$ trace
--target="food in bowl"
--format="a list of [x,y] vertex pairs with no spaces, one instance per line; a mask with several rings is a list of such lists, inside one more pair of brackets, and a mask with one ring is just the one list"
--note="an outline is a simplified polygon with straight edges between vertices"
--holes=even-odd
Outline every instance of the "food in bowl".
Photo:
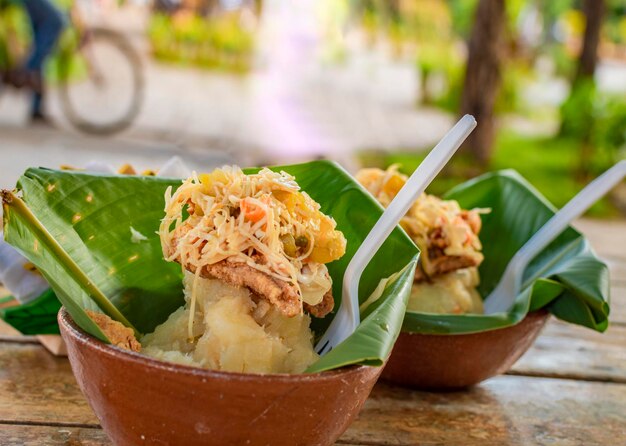
[[79,385],[112,443],[116,445],[155,445],[216,446],[245,444],[287,446],[297,445],[308,446],[333,445],[359,412],[383,368],[365,365],[352,366],[321,373],[303,374],[239,374],[187,367],[172,363],[165,363],[144,355],[133,354],[101,342],[80,329],[64,307],[59,314],[59,327],[68,347],[69,359]]
[[476,288],[480,284],[478,270],[474,267],[459,269],[428,280],[414,281],[406,310],[425,313],[444,314],[454,314],[483,313],[482,299]]
[[159,232],[164,257],[168,261],[179,263],[183,269],[185,304],[170,315],[167,320],[141,339],[141,351],[145,354],[166,361],[224,371],[254,373],[301,373],[319,358],[313,348],[313,334],[310,328],[311,317],[322,318],[333,310],[332,280],[325,264],[340,258],[345,252],[346,240],[333,219],[319,211],[321,206],[302,191],[292,176],[267,169],[248,175],[237,167],[226,167],[185,180],[175,192],[168,188],[165,199],[165,213]]
[[[481,227],[481,213],[489,211],[484,209],[463,210],[455,200],[443,200],[435,196],[423,193],[416,201],[401,221],[401,225],[419,248],[422,253],[415,275],[414,283],[407,308],[412,311],[442,314],[483,313],[482,300],[476,288],[480,282],[478,267],[484,259],[479,235]],[[361,169],[355,178],[386,208],[407,181],[407,176],[398,171],[398,166],[394,165],[385,170],[374,168]]]

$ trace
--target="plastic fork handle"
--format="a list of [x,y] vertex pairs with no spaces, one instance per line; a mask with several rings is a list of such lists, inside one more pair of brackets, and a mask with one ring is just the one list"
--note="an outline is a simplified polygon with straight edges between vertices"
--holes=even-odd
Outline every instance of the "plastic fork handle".
[[476,121],[473,116],[465,115],[444,137],[430,152],[404,185],[376,223],[353,257],[346,270],[343,282],[343,296],[350,296],[357,301],[348,306],[351,318],[358,326],[359,321],[358,300],[358,287],[362,273],[373,257],[416,200],[447,163],[463,142],[476,126]]
[[358,294],[358,288],[363,271],[376,253],[415,201],[441,170],[476,126],[476,121],[473,116],[465,115],[443,138],[431,151],[410,177],[373,227],[357,250],[347,267],[344,276],[342,287],[342,301],[337,314],[317,345],[315,350],[320,353],[325,353],[342,342],[354,332],[360,321]]
[[513,267],[521,274],[530,261],[542,250],[568,227],[573,220],[580,216],[626,177],[626,160],[622,160],[609,169],[589,184],[572,199],[529,239],[515,255],[511,261]]

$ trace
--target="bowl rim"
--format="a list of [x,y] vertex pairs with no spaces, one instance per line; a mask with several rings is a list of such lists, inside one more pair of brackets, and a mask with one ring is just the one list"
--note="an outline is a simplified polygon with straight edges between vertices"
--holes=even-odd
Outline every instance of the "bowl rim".
[[426,333],[407,331],[401,330],[399,335],[405,335],[429,337],[459,337],[476,335],[510,329],[526,322],[529,317],[535,319],[545,320],[551,316],[551,312],[547,308],[543,307],[532,311],[528,311],[520,321],[512,325],[498,327],[491,329],[465,333]]
[[61,333],[66,332],[67,336],[73,338],[77,343],[106,356],[156,370],[171,373],[181,374],[197,378],[201,378],[203,382],[207,379],[220,379],[246,382],[250,381],[281,382],[311,382],[328,381],[345,378],[352,375],[359,375],[367,369],[377,368],[377,366],[363,365],[349,365],[336,369],[313,373],[288,374],[284,373],[260,374],[221,371],[168,362],[153,358],[106,343],[88,334],[78,326],[63,305],[58,313],[57,318]]

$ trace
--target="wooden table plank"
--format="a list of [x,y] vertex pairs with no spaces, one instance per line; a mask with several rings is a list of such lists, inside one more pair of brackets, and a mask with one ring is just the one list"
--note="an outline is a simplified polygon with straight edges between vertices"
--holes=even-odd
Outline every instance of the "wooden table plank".
[[624,248],[626,245],[626,219],[615,220],[579,219],[575,222],[574,226],[587,237],[596,252],[601,256],[620,259],[626,264],[626,252]]
[[585,235],[589,240],[597,254],[608,264],[611,271],[611,279],[613,284],[626,286],[626,250],[623,249],[626,245],[626,220],[615,220],[611,221],[607,220],[581,219],[576,221],[575,227]]
[[0,339],[4,339],[6,337],[17,337],[21,336],[20,332],[2,320],[0,318]]
[[[358,418],[337,444],[368,445],[426,445],[431,444],[454,445],[502,444],[513,445],[536,444],[546,441],[564,446],[584,444],[621,444],[626,438],[626,386],[622,385],[566,380],[504,376],[495,378],[469,391],[446,393],[417,392],[381,383],[377,385]],[[0,444],[16,444],[5,439],[18,438],[19,444],[74,445],[109,445],[101,430],[71,426],[29,426],[0,424]],[[68,421],[76,413],[68,413]]]
[[73,376],[67,359],[54,357],[39,344],[7,342],[0,342],[0,422],[68,423],[97,426],[98,422],[81,393]]
[[626,325],[626,283],[622,284],[616,284],[611,287],[611,312],[609,317],[610,323],[617,324]]
[[[19,425],[7,425],[0,424],[0,445],[38,446],[109,446],[113,444],[107,437],[103,430],[98,428],[82,428],[59,426]],[[350,443],[340,441],[336,444],[343,446],[362,446],[362,444]]]
[[[340,443],[382,445],[435,444],[478,444],[487,439],[493,444],[533,444],[549,438],[563,444],[620,443],[620,439],[626,440],[626,385],[568,380],[505,376],[493,379],[470,391],[438,394],[414,391],[379,384],[358,420],[343,437]],[[71,374],[67,360],[50,357],[41,346],[0,342],[0,422],[15,424],[32,423],[56,424],[78,428],[97,425],[97,421],[82,396]],[[97,437],[95,441],[101,441],[103,437]]]
[[20,425],[0,424],[0,445],[7,445],[34,446],[100,446],[111,445],[104,432],[98,428],[82,428],[58,426]]
[[603,261],[605,261],[609,267],[611,283],[614,285],[619,285],[626,286],[626,262],[622,261],[621,259],[617,259],[609,257],[601,257]]
[[626,383],[626,326],[613,325],[604,333],[599,333],[586,328],[569,324],[552,319],[532,347],[514,366],[511,372],[517,374],[533,376],[538,376]]
[[[18,331],[0,319],[0,338],[4,338],[6,336],[17,336],[21,334]],[[10,294],[8,290],[0,283],[0,299]],[[14,305],[15,300],[9,303],[0,304],[0,308],[2,308],[10,305]]]
[[357,420],[342,437],[342,441],[371,445],[518,445],[557,444],[561,446],[595,444],[626,444],[626,389],[625,385],[565,380],[503,376],[492,379],[469,391],[446,393],[411,392],[401,388],[378,384]]

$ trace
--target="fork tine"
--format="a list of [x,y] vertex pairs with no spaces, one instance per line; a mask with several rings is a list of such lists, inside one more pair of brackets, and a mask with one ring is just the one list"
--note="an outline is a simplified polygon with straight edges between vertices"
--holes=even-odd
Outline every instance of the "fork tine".
[[330,344],[330,340],[327,340],[325,344],[317,351],[318,355],[322,355],[326,353],[332,349],[332,347],[329,348],[327,352],[326,349]]

